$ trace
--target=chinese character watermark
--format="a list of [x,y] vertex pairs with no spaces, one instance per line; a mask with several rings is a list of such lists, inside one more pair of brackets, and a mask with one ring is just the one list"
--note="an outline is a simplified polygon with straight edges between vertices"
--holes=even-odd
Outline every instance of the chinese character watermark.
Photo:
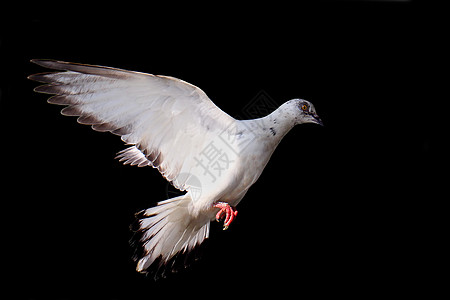
[[248,103],[246,104],[242,110],[242,115],[244,119],[251,119],[263,117],[271,113],[279,107],[279,104],[270,97],[266,91],[262,90]]
[[198,157],[194,157],[194,159],[197,163],[196,167],[200,165],[204,172],[203,176],[207,174],[211,176],[213,182],[215,182],[217,178],[216,175],[221,177],[222,171],[229,169],[230,164],[235,160],[230,160],[227,153],[221,149],[220,149],[214,145],[214,141],[212,141],[199,153]]
[[[177,180],[185,182],[189,189],[194,200],[199,198],[205,186],[209,183],[214,183],[227,171],[237,159],[242,151],[248,147],[256,137],[256,135],[246,122],[241,122],[238,127],[232,125],[221,132],[218,136],[218,138],[211,141],[194,157],[195,164],[194,168],[200,168],[192,172],[201,177],[201,179],[192,174],[179,174]],[[253,119],[263,117],[277,109],[279,105],[264,91],[260,91],[242,110],[240,115],[236,116],[237,119]],[[185,194],[168,185],[166,189],[168,198]]]

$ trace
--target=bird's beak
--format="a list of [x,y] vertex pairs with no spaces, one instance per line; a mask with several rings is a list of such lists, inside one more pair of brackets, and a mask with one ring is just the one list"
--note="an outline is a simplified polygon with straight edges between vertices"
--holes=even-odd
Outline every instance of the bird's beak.
[[314,121],[313,122],[321,126],[325,126],[324,125],[321,119],[320,118],[317,114],[313,114],[312,117],[313,115],[313,119]]

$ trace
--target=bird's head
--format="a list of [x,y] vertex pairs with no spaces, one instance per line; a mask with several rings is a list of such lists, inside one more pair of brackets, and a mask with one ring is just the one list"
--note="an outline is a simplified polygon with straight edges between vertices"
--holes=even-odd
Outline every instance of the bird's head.
[[319,125],[323,126],[323,122],[322,121],[319,117],[313,105],[313,104],[306,100],[300,99],[295,99],[290,101],[294,107],[294,109],[296,112],[296,124],[311,123],[319,124]]

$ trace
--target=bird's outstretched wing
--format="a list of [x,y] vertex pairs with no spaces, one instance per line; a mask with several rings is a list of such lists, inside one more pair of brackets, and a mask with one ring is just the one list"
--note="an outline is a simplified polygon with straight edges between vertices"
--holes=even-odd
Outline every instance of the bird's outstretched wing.
[[180,190],[188,190],[187,176],[177,176],[188,173],[195,163],[194,156],[200,152],[210,136],[224,131],[235,120],[217,107],[200,88],[183,81],[172,77],[154,75],[100,66],[89,65],[50,60],[32,60],[32,62],[47,68],[59,70],[65,72],[42,73],[29,76],[30,79],[47,84],[36,87],[34,91],[56,95],[48,99],[49,103],[67,105],[60,113],[69,116],[78,116],[78,123],[91,125],[95,131],[108,131],[121,136],[123,141],[134,146],[121,152],[118,156],[127,163],[142,166],[150,165],[158,169],[164,177]]

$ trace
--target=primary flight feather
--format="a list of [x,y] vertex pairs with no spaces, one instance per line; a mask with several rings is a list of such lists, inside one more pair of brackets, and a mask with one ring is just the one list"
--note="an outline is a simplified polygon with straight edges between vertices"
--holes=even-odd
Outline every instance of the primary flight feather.
[[140,212],[139,229],[143,253],[137,258],[137,271],[144,272],[154,263],[158,269],[166,266],[180,254],[186,254],[209,237],[209,224],[211,220],[224,218],[224,230],[228,227],[237,215],[235,208],[252,184],[256,182],[279,142],[294,125],[304,123],[322,124],[312,104],[306,100],[294,99],[285,103],[266,117],[252,120],[236,120],[217,107],[200,88],[179,79],[107,67],[64,62],[52,60],[31,60],[42,67],[63,71],[30,75],[30,79],[46,84],[34,88],[38,92],[54,94],[47,102],[66,106],[60,113],[70,116],[78,116],[78,123],[91,125],[94,130],[111,132],[117,135],[130,147],[118,153],[118,158],[126,164],[154,167],[179,190],[188,192],[183,195],[160,202],[156,206]]

